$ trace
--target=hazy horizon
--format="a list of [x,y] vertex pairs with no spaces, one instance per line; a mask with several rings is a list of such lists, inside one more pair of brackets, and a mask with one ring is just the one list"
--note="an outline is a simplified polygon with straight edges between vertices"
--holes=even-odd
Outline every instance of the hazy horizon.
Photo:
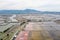
[[20,10],[29,9],[33,9],[41,11],[59,11],[60,13],[60,0],[0,0],[0,10]]

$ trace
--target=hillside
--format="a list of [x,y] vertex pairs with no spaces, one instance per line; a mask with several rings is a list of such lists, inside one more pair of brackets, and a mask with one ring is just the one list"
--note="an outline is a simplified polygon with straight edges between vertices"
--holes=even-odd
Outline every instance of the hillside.
[[34,13],[45,14],[60,14],[60,12],[54,12],[44,11],[40,11],[32,9],[26,9],[24,10],[0,10],[0,14],[23,14],[30,13]]

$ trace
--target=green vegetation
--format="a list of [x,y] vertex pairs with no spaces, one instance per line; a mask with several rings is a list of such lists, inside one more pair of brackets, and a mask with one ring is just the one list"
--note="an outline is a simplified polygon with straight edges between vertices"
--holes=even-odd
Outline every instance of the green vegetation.
[[[0,40],[2,39],[3,40],[11,40],[11,39],[17,31],[21,31],[25,28],[26,24],[27,23],[23,22],[22,25],[19,25],[15,27],[13,26],[12,30],[11,28],[5,32],[0,32]],[[10,31],[9,32],[9,30],[10,30]]]
[[5,26],[0,26],[0,32],[4,32],[5,31],[14,25],[14,24],[11,23]]
[[[15,28],[11,29],[13,31],[7,32],[8,31],[0,33],[0,40],[2,39],[5,40],[10,40],[12,37],[12,35],[13,37],[16,32],[17,30],[18,32],[18,27],[13,27]],[[9,28],[9,30],[10,30],[10,29]],[[8,35],[9,35],[9,36],[8,37]]]

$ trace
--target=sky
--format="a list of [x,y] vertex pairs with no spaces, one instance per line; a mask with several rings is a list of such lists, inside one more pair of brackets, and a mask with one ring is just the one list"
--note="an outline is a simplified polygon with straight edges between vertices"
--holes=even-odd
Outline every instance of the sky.
[[60,0],[0,0],[0,10],[18,10],[29,9],[33,9],[43,11],[60,11]]

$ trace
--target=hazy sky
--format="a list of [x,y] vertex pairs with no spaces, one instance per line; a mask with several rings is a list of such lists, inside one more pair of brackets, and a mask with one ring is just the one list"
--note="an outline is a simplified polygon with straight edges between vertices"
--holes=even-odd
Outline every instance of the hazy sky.
[[14,10],[18,9],[20,10],[23,9],[28,9],[26,8],[31,9],[29,8],[33,9],[45,11],[60,11],[60,0],[0,0],[0,10],[1,10],[5,9],[3,10],[8,9],[16,9]]

